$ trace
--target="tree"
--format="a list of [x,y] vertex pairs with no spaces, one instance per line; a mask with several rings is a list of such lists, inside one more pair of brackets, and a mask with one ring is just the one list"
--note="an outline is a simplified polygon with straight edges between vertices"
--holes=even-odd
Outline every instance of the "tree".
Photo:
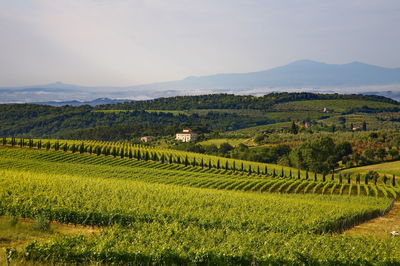
[[386,149],[382,148],[379,148],[377,151],[377,157],[382,161],[386,158],[387,154],[387,153]]
[[390,149],[388,153],[390,154],[392,160],[393,160],[399,157],[399,151],[393,147],[394,148]]
[[221,144],[218,150],[219,152],[220,153],[224,155],[228,153],[229,151],[233,150],[233,146],[226,142],[225,142]]
[[80,154],[84,153],[85,149],[85,146],[83,142],[82,142],[80,146],[79,147],[79,152]]
[[290,132],[293,134],[298,134],[299,129],[295,122],[293,121],[292,123]]
[[366,121],[363,121],[362,125],[362,129],[363,131],[367,131],[367,125]]

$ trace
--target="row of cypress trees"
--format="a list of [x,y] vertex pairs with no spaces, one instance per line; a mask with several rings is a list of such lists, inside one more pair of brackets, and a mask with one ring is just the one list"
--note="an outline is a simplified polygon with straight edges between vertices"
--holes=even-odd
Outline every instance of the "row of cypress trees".
[[[250,164],[246,170],[242,161],[238,169],[236,165],[236,161],[233,161],[231,168],[227,159],[222,166],[219,158],[214,166],[210,158],[206,163],[202,157],[198,162],[194,156],[190,162],[187,154],[182,160],[180,156],[175,157],[171,154],[165,154],[163,153],[159,156],[156,152],[142,151],[139,149],[132,150],[132,148],[110,146],[106,145],[86,145],[82,142],[81,144],[69,144],[67,143],[61,144],[57,140],[52,146],[50,141],[43,143],[41,139],[35,142],[31,139],[26,140],[22,138],[17,139],[13,137],[9,140],[3,136],[2,141],[3,146],[10,144],[13,147],[17,146],[41,149],[44,148],[47,150],[53,149],[56,151],[61,150],[65,152],[79,153],[81,154],[85,153],[108,156],[148,161],[149,160],[164,163],[185,165],[185,167],[191,166],[195,167],[198,166],[202,168],[212,168],[228,170],[235,172],[236,171],[247,172],[249,176],[251,174],[264,175],[278,178],[293,178],[302,179],[300,169],[297,170],[297,175],[294,174],[290,168],[288,175],[285,172],[283,167],[278,175],[274,167],[270,173],[266,164],[262,171],[258,165],[254,170]],[[364,176],[364,182],[367,186],[371,177],[369,173]],[[356,184],[361,184],[361,175],[357,173],[356,178]],[[373,175],[372,179],[375,185],[377,184],[379,175]],[[346,173],[347,184],[351,184],[351,175]],[[339,183],[343,184],[343,176],[339,173],[338,178]],[[393,187],[396,185],[396,179],[394,174],[391,181]],[[383,178],[383,183],[387,184],[389,178],[385,174]],[[310,180],[309,172],[305,171],[305,180]],[[326,174],[322,174],[322,182],[327,182]],[[317,173],[314,173],[313,181],[318,181]],[[331,179],[332,183],[335,179],[335,176],[332,172]]]

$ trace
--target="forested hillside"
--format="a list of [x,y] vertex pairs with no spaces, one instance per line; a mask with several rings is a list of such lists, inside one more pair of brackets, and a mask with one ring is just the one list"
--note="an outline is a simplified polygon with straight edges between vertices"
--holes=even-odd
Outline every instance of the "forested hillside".
[[246,95],[242,96],[231,94],[216,94],[193,96],[181,96],[165,98],[160,98],[152,100],[131,102],[109,105],[103,105],[97,106],[97,109],[124,110],[145,110],[149,109],[162,110],[180,110],[203,109],[270,109],[274,104],[297,101],[306,100],[359,100],[372,101],[400,105],[397,101],[382,96],[353,94],[349,95],[341,94],[326,94],[304,93],[284,93],[272,93],[259,97]]
[[[261,97],[224,94],[163,98],[147,101],[142,101],[92,107],[87,105],[78,107],[68,106],[57,107],[41,105],[25,104],[18,104],[0,105],[0,136],[12,136],[27,137],[111,140],[128,140],[145,135],[164,136],[171,136],[183,127],[189,127],[200,133],[223,132],[286,121],[292,121],[294,117],[306,119],[326,118],[331,115],[322,112],[323,107],[341,106],[338,110],[332,109],[334,114],[347,114],[357,112],[364,112],[371,113],[400,111],[399,102],[380,96],[326,94],[298,93],[272,93]],[[184,112],[178,110],[189,110]]]

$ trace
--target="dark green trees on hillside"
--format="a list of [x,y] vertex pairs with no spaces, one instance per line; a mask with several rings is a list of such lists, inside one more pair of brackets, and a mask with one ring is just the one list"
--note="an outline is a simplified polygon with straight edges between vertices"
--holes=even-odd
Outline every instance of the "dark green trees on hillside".
[[291,165],[296,167],[308,170],[315,172],[322,173],[326,174],[331,171],[336,167],[338,162],[344,157],[352,153],[352,149],[350,143],[344,142],[336,145],[333,140],[329,137],[322,137],[315,141],[311,141],[301,144],[291,151],[289,156]]

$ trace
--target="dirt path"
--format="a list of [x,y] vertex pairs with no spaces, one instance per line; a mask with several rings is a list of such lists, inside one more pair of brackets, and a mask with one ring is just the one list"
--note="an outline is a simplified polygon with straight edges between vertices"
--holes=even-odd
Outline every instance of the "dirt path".
[[356,226],[349,230],[344,233],[347,234],[357,236],[362,236],[369,235],[386,238],[391,237],[389,232],[396,231],[400,231],[400,201],[395,201],[393,206],[389,213],[384,216],[373,219],[369,221]]

